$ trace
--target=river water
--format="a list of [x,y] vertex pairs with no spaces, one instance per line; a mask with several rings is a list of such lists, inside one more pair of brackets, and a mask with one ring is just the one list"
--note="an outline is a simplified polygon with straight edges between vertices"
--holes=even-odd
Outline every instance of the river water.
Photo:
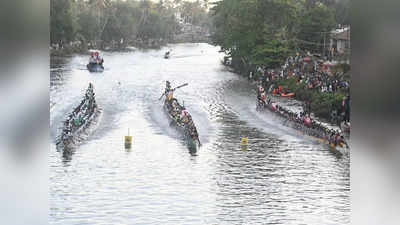
[[[258,113],[255,109],[255,87],[246,80],[226,70],[220,62],[223,57],[218,48],[207,44],[178,44],[159,50],[104,53],[106,71],[98,74],[90,73],[85,69],[87,55],[51,59],[50,106],[50,213],[49,220],[51,224],[202,224],[350,224],[350,192],[349,157],[335,155],[328,148],[282,125],[281,121],[268,112]],[[56,148],[55,143],[64,119],[81,100],[89,82],[93,82],[97,103],[102,109],[100,121],[70,157],[65,157]],[[170,80],[173,87],[188,82],[188,86],[176,91],[175,96],[190,112],[198,129],[202,147],[194,154],[189,153],[180,135],[170,127],[162,110],[162,103],[158,100],[165,86],[165,80]],[[126,151],[122,140],[129,130],[134,139],[132,149]],[[240,148],[241,137],[249,137],[248,148]],[[171,59],[163,59],[163,53],[172,48]]]

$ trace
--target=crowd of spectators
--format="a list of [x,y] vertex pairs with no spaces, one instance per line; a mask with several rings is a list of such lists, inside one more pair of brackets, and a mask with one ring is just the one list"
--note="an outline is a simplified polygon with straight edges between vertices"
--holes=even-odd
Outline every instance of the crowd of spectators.
[[[249,74],[249,79],[258,81],[268,93],[276,93],[275,90],[278,90],[283,93],[293,92],[295,90],[289,90],[288,87],[283,87],[278,84],[283,80],[295,79],[297,85],[303,85],[304,88],[310,91],[325,93],[341,93],[345,96],[342,101],[341,107],[339,108],[331,107],[331,120],[339,124],[343,122],[350,123],[350,94],[349,96],[350,85],[344,70],[340,71],[336,70],[331,62],[323,60],[316,56],[309,54],[302,55],[296,54],[297,55],[288,57],[283,65],[277,69],[268,69],[262,65],[256,67],[255,71],[251,71]],[[305,104],[308,108],[311,104],[312,99],[307,99],[308,104]]]

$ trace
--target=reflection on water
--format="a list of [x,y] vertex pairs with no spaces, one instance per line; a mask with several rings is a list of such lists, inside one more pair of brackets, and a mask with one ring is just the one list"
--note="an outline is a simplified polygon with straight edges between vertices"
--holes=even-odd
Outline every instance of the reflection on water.
[[[56,224],[349,224],[349,157],[336,157],[327,147],[313,142],[280,125],[270,114],[260,114],[255,111],[255,94],[251,85],[236,75],[228,72],[220,65],[221,55],[216,47],[205,44],[171,45],[160,51],[105,53],[107,71],[100,74],[91,74],[83,69],[88,56],[81,56],[52,60],[50,96],[51,103],[50,168],[50,223]],[[73,155],[65,160],[55,147],[55,141],[64,118],[79,102],[89,81],[94,83],[97,103],[103,108],[103,116],[99,125],[87,140],[77,147]],[[175,97],[186,106],[198,128],[202,146],[195,155],[190,155],[179,133],[169,127],[168,122],[162,110],[162,102],[158,101],[166,80],[170,80],[173,86],[188,82],[189,86],[176,91]],[[130,150],[126,150],[123,141],[129,127],[134,142]],[[162,57],[166,49],[173,49],[174,54],[168,61]],[[248,137],[249,144],[246,148],[240,145],[241,137]]]

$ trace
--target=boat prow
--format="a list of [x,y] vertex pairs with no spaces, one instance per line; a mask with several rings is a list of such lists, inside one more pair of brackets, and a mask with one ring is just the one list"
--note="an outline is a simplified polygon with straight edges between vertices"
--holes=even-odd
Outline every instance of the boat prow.
[[344,155],[348,153],[349,152],[349,148],[344,145],[342,145],[340,144],[335,146],[334,144],[329,144],[329,146],[330,150],[336,153],[338,153],[342,155]]

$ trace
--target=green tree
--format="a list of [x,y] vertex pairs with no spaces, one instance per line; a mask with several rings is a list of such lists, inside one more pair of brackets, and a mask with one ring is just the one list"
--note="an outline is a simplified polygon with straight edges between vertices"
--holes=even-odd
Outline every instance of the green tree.
[[217,3],[211,10],[213,13],[213,19],[216,29],[213,35],[213,39],[214,43],[220,45],[222,49],[229,55],[240,60],[233,60],[243,64],[242,66],[257,64],[266,64],[270,66],[278,65],[290,54],[291,40],[297,25],[296,21],[298,8],[296,1],[286,0],[263,1],[259,0],[224,0]]
[[78,27],[78,25],[74,15],[73,8],[73,2],[69,0],[50,0],[50,15],[51,19],[50,24],[50,39],[51,43],[58,43],[61,41],[65,42],[66,41],[73,41]]
[[322,52],[325,37],[325,43],[328,43],[329,33],[336,25],[334,15],[334,10],[330,9],[325,5],[319,2],[318,2],[313,5],[306,8],[304,14],[301,18],[300,23],[298,37],[298,42],[301,49],[310,51],[315,52]]
[[[186,4],[185,1],[167,0],[163,0],[156,3],[150,0],[55,0],[51,0],[51,9],[50,13],[51,27],[51,43],[67,42],[68,41],[81,40],[95,44],[100,43],[106,45],[111,42],[119,41],[123,39],[125,44],[140,38],[145,41],[149,39],[161,39],[165,40],[172,39],[179,29],[179,25],[175,15],[179,10],[178,6]],[[200,2],[188,4],[195,7],[188,8],[191,22],[198,24],[209,24],[206,19],[207,13],[203,6],[199,8]],[[97,46],[101,48],[106,46]]]

